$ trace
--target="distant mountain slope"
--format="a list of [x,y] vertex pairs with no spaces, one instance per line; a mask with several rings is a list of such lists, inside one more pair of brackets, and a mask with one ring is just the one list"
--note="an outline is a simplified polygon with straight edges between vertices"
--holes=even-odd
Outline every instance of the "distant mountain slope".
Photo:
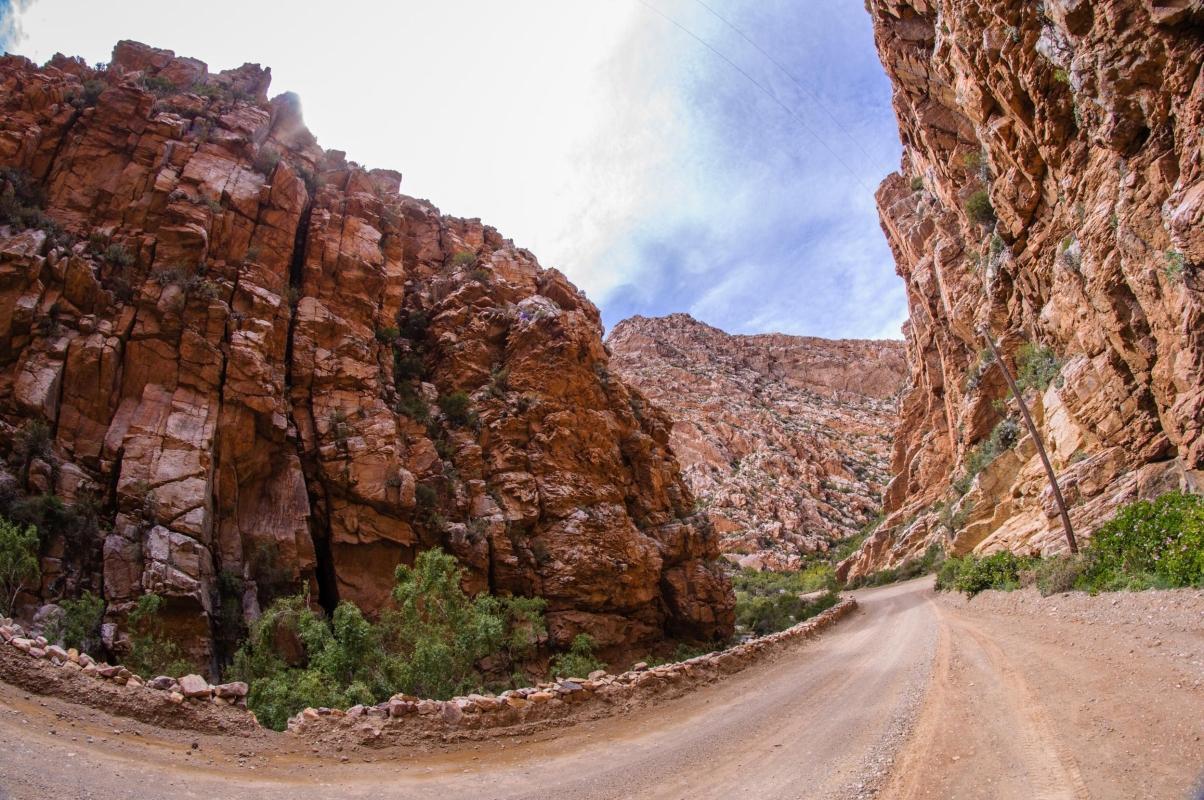
[[742,563],[776,569],[796,566],[802,554],[826,549],[832,541],[851,535],[878,513],[882,491],[887,483],[892,430],[907,371],[902,342],[822,339],[775,334],[751,336],[730,335],[681,313],[661,318],[633,317],[617,325],[606,341],[613,351],[611,367],[666,411],[674,421],[671,443],[690,487],[706,508],[721,537],[721,550]]

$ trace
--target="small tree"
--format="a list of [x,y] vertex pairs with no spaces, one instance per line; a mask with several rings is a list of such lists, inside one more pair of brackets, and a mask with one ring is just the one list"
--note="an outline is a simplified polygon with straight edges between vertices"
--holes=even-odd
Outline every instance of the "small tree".
[[397,584],[392,592],[397,608],[384,619],[391,648],[404,659],[400,681],[405,690],[424,697],[446,698],[471,688],[475,678],[475,662],[501,647],[506,632],[500,601],[488,595],[470,599],[461,588],[462,571],[453,557],[437,549],[420,553],[413,567],[399,566],[396,571]]
[[0,517],[0,612],[7,616],[13,612],[18,595],[40,576],[40,572],[37,554],[39,539],[37,529],[31,525],[21,526],[4,517]]

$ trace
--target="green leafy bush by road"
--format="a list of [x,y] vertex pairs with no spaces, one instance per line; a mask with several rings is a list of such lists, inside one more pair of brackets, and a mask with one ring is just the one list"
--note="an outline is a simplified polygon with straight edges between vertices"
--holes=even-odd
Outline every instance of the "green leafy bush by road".
[[736,595],[736,622],[742,628],[759,636],[783,630],[812,617],[835,605],[840,599],[835,592],[828,590],[815,599],[805,599],[797,593],[783,591],[767,595],[758,595],[738,591]]
[[46,632],[47,639],[68,648],[74,648],[81,652],[99,656],[102,648],[101,631],[105,607],[104,600],[90,592],[84,592],[79,598],[63,600],[58,603],[63,612],[55,619]]
[[554,659],[551,664],[550,673],[552,677],[568,678],[572,677],[585,678],[593,671],[605,668],[605,663],[599,660],[594,656],[593,651],[595,644],[592,638],[586,634],[579,634],[573,639],[569,652],[562,654]]
[[476,664],[488,656],[509,659],[512,663],[531,654],[546,632],[541,598],[468,597],[460,587],[462,573],[453,556],[432,549],[419,555],[414,566],[398,566],[393,594],[394,607],[382,613],[380,621],[370,622],[352,602],[341,602],[329,620],[302,597],[283,598],[274,603],[252,627],[248,639],[236,655],[231,673],[249,684],[248,704],[264,725],[283,730],[289,717],[308,706],[342,707],[380,702],[399,692],[443,700],[485,685]]
[[1043,594],[1077,590],[1090,592],[1204,586],[1204,497],[1172,491],[1152,501],[1141,500],[1127,505],[1097,531],[1078,556],[1019,557],[1005,551],[982,558],[971,556],[947,560],[938,574],[937,589],[956,590],[971,596],[987,589],[1010,590],[1026,585],[1036,585]]
[[733,575],[732,580],[734,590],[738,593],[763,596],[784,592],[791,593],[806,593],[835,588],[836,584],[832,565],[825,563],[817,563],[795,572],[778,572],[743,569]]

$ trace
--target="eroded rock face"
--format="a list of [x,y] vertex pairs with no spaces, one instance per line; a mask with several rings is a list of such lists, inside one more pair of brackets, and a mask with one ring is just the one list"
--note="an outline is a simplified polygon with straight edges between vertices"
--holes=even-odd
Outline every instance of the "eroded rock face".
[[[895,88],[894,100],[905,148],[902,173],[887,178],[878,193],[881,218],[909,295],[908,355],[914,387],[904,398],[886,501],[887,523],[842,570],[853,576],[892,565],[940,540],[956,553],[999,549],[1055,551],[1066,546],[1032,440],[1025,437],[973,479],[963,499],[949,484],[965,473],[968,456],[1003,418],[1017,414],[998,367],[980,365],[978,326],[986,326],[1001,343],[1011,365],[1025,343],[1048,347],[1063,365],[1056,382],[1028,394],[1081,535],[1087,535],[1121,503],[1177,486],[1198,489],[1204,452],[1204,328],[1201,323],[1204,203],[1201,146],[1204,117],[1204,51],[1199,4],[1129,0],[1021,2],[1017,0],[870,0],[877,44]],[[941,502],[950,504],[944,516],[931,511]]]
[[734,336],[699,322],[683,313],[661,318],[634,317],[619,323],[607,338],[616,372],[673,416],[671,446],[681,462],[687,482],[721,537],[721,548],[728,557],[746,566],[773,569],[796,569],[805,554],[826,551],[831,542],[852,535],[879,511],[881,495],[889,478],[890,441],[899,397],[907,374],[902,342],[833,340],[781,335]]
[[[327,605],[350,599],[372,612],[386,602],[394,568],[425,548],[444,547],[466,568],[466,589],[547,597],[551,634],[558,644],[585,630],[606,647],[673,634],[709,639],[732,631],[731,589],[718,566],[717,540],[695,504],[669,448],[670,421],[620,380],[609,378],[598,311],[564,277],[480,222],[442,216],[431,204],[399,194],[399,173],[361,168],[338,151],[323,150],[304,126],[295,96],[265,97],[271,73],[253,64],[212,76],[200,62],[124,41],[103,73],[60,55],[42,69],[17,56],[0,59],[0,166],[25,172],[44,191],[46,212],[69,236],[0,227],[0,439],[21,492],[55,492],[71,504],[87,497],[100,522],[92,535],[51,542],[43,560],[42,600],[90,587],[103,593],[115,621],[145,592],[160,593],[171,629],[203,664],[229,616],[251,618],[271,596],[306,585]],[[32,419],[48,423],[51,452],[20,462],[14,447]]]

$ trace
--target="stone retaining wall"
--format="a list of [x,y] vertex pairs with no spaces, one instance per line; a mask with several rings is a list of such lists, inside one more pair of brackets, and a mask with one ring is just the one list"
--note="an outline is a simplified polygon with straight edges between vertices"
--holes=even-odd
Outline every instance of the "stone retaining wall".
[[571,678],[491,695],[474,694],[445,701],[425,700],[401,693],[375,706],[356,706],[348,710],[307,708],[289,721],[289,730],[317,741],[348,742],[375,747],[390,746],[423,739],[475,739],[498,735],[518,735],[541,729],[609,716],[673,697],[746,668],[760,658],[776,653],[797,640],[813,637],[857,609],[856,599],[847,596],[831,609],[783,631],[760,637],[727,649],[675,663],[650,668],[642,664],[618,675],[598,671],[585,678]]
[[[474,694],[445,701],[425,700],[401,693],[376,706],[356,706],[348,710],[307,708],[290,720],[289,731],[313,739],[351,739],[371,747],[422,739],[480,738],[491,735],[509,735],[611,715],[672,696],[744,669],[757,659],[776,652],[796,640],[813,637],[856,609],[856,600],[847,596],[831,609],[786,630],[681,662],[648,668],[644,663],[618,675],[598,671],[585,678],[572,678],[491,695]],[[126,716],[169,727],[228,732],[258,728],[244,704],[248,686],[240,682],[212,686],[198,675],[144,679],[125,667],[97,662],[86,654],[49,644],[44,637],[27,636],[23,628],[7,618],[0,622],[0,679],[39,694],[50,694]]]

